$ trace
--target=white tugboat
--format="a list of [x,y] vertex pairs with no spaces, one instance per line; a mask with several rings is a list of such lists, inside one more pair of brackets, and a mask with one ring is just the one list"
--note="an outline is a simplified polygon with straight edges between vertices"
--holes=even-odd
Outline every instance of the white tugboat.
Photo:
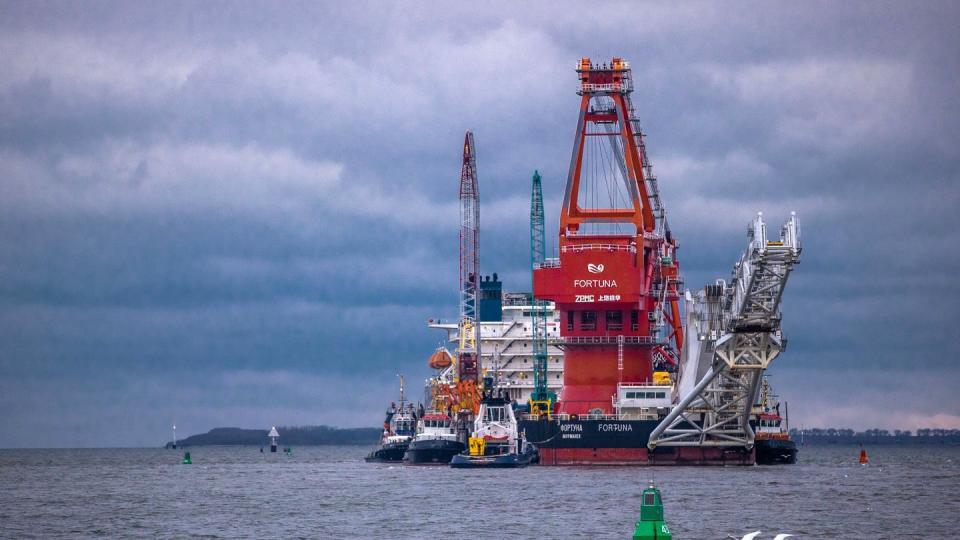
[[474,430],[469,440],[469,448],[467,452],[454,456],[450,464],[454,468],[512,468],[523,467],[531,463],[536,457],[535,449],[524,453],[522,441],[518,433],[517,424],[511,401],[499,392],[494,396],[494,391],[489,391],[481,402],[480,409],[475,422]]

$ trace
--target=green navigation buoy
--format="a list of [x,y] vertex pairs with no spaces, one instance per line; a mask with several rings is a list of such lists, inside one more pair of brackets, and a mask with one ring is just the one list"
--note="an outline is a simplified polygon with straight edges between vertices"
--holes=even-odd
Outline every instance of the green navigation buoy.
[[192,462],[190,452],[185,452],[183,457],[182,464],[192,464]]
[[652,485],[642,492],[642,496],[640,514],[640,519],[636,524],[635,530],[633,536],[633,540],[672,540],[672,534],[665,522],[663,516],[663,508],[661,495],[658,489]]

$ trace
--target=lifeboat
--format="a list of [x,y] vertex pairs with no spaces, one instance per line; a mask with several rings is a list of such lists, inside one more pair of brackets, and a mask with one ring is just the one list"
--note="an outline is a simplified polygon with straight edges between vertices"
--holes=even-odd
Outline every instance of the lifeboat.
[[434,369],[444,369],[452,365],[453,361],[452,355],[444,347],[440,347],[428,358],[428,365]]

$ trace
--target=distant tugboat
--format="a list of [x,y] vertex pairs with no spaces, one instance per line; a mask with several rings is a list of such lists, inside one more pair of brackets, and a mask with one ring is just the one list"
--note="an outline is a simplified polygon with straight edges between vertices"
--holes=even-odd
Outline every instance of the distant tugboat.
[[469,447],[467,452],[454,456],[449,465],[453,468],[517,468],[529,465],[536,456],[536,451],[531,447],[529,452],[522,452],[523,444],[518,435],[517,422],[510,401],[502,396],[492,397],[493,391],[487,393],[482,400],[472,435],[469,440]]
[[459,441],[449,415],[441,412],[432,411],[426,413],[419,421],[416,435],[410,444],[403,458],[404,464],[419,465],[446,465],[450,463],[451,459],[465,449],[465,445]]
[[790,439],[788,431],[782,424],[783,420],[779,413],[779,402],[770,408],[770,397],[777,397],[771,394],[768,381],[765,377],[763,381],[761,404],[764,410],[756,418],[755,437],[756,463],[761,465],[782,464],[796,464],[797,452],[797,444]]
[[365,457],[366,462],[401,462],[415,432],[417,417],[412,404],[405,403],[404,384],[404,377],[399,374],[400,380],[400,397],[399,406],[392,402],[387,410],[379,445],[380,446]]

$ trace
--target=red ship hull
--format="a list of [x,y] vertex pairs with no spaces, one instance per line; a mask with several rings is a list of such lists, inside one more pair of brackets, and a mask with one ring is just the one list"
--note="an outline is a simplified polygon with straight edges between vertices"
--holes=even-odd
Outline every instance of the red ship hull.
[[681,448],[672,448],[665,452],[658,451],[652,454],[645,448],[599,448],[595,449],[573,448],[559,448],[555,449],[545,448],[539,450],[539,464],[549,466],[602,465],[622,466],[631,465],[667,466],[678,465],[701,466],[750,466],[756,464],[754,451],[739,450],[733,451],[727,449],[712,447],[683,447]]

